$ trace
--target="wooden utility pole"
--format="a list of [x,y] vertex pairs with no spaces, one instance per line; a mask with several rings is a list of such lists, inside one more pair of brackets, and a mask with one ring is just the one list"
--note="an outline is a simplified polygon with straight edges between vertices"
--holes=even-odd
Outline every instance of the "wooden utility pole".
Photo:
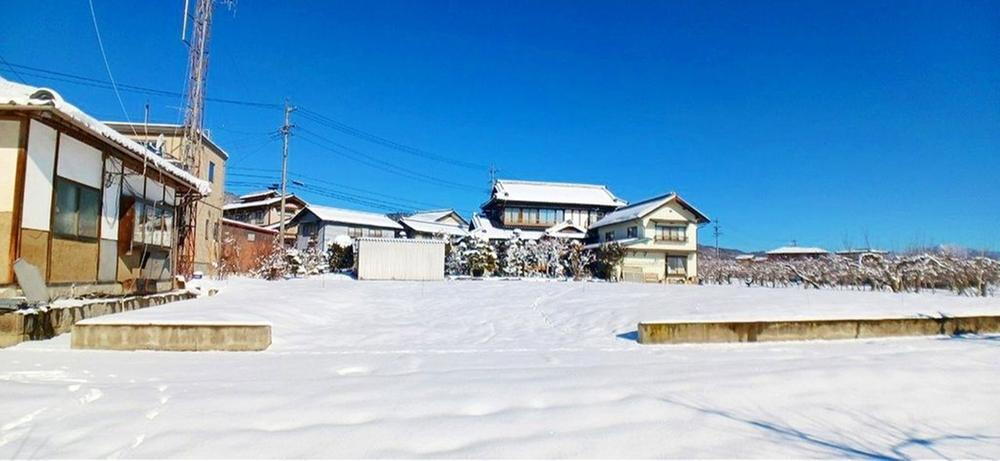
[[281,182],[280,213],[279,236],[281,244],[281,248],[285,249],[286,223],[286,211],[287,173],[287,163],[290,137],[292,127],[290,117],[295,108],[291,106],[286,98],[284,116],[284,123],[281,129],[283,139]]
[[722,234],[720,231],[720,225],[717,219],[714,223],[713,229],[713,233],[715,240],[715,255],[718,259],[720,255],[719,242],[719,238]]

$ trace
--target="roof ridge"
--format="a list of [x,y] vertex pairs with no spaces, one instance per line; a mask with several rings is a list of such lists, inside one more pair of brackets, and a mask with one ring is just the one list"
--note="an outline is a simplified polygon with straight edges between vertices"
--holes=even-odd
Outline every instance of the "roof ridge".
[[581,183],[546,181],[523,180],[517,179],[497,179],[497,182],[515,183],[526,184],[544,185],[567,186],[575,186],[593,188],[608,190],[610,192],[606,185],[599,184]]

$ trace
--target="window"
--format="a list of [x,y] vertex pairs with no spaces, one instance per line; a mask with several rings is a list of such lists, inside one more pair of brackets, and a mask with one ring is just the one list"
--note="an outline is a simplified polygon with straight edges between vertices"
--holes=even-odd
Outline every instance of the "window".
[[208,181],[210,182],[214,182],[215,172],[215,163],[210,161],[208,167]]
[[382,237],[383,233],[381,229],[366,229],[368,238],[369,237]]
[[686,232],[686,226],[672,226],[656,225],[655,239],[658,241],[671,241],[682,242],[687,241]]
[[[133,242],[168,247],[172,246],[173,241],[174,221],[175,211],[173,207],[161,203],[157,204],[136,200],[133,206],[135,219],[133,229]],[[208,232],[206,228],[206,238]]]
[[101,195],[99,190],[89,187],[61,178],[56,179],[56,206],[54,224],[54,232],[63,236],[94,238],[98,236]]
[[348,236],[354,238],[359,237],[363,237],[363,229],[359,227],[349,227],[348,230]]
[[615,232],[613,231],[609,231],[605,233],[605,241],[611,241],[615,240]]
[[667,262],[667,275],[686,275],[686,266],[687,258],[684,256],[669,256],[668,254],[666,264]]
[[565,221],[565,210],[557,209],[549,209],[527,208],[512,207],[504,209],[503,222],[508,225],[522,224],[537,225],[551,225],[563,222]]
[[634,238],[638,237],[638,231],[637,233],[638,227],[636,226],[632,226],[627,228],[627,238]]
[[255,241],[256,234],[252,232],[249,232],[248,231],[246,240],[251,242]]

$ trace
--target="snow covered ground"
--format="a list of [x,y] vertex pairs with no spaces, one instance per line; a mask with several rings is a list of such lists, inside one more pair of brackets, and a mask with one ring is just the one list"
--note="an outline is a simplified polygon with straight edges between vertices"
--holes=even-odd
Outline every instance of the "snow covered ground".
[[730,319],[1000,313],[1000,300],[936,294],[901,294],[730,287],[510,281],[362,282],[329,278],[275,282],[240,280],[220,283],[220,295],[113,316],[118,319],[267,321],[273,324],[273,346],[263,353],[185,353],[87,351],[69,350],[69,335],[0,350],[0,457],[873,457],[1000,457],[1000,336],[710,345],[640,346],[634,340],[637,321],[663,319]]

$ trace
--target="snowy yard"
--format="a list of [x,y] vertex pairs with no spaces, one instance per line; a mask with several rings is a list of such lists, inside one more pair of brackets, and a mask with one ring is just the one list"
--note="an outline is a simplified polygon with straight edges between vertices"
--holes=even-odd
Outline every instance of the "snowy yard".
[[0,457],[888,457],[1000,457],[1000,336],[710,345],[642,346],[634,342],[634,330],[639,320],[874,317],[892,315],[1000,313],[1000,300],[937,294],[903,294],[705,286],[674,286],[569,282],[455,281],[425,283],[369,282],[327,278],[278,282],[242,280],[222,282],[217,296],[122,314],[116,318],[159,320],[265,320],[273,323],[273,346],[262,353],[191,353],[70,351],[68,335],[0,350]]

